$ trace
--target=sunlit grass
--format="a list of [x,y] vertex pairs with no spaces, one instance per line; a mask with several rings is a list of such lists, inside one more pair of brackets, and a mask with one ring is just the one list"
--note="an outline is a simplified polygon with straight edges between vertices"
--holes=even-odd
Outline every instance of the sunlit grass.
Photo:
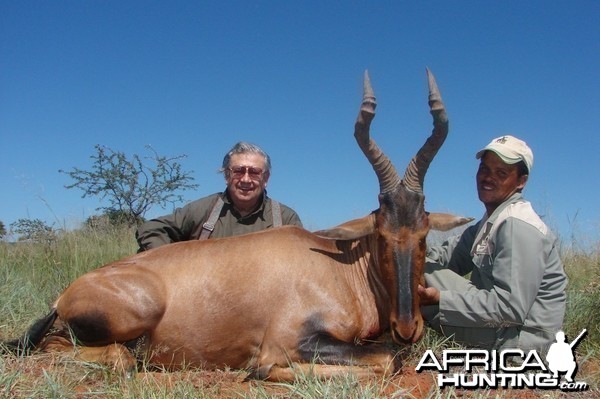
[[[244,383],[245,371],[222,371],[185,370],[177,372],[156,372],[140,373],[129,378],[101,365],[76,361],[56,355],[41,354],[25,357],[10,355],[0,355],[0,398],[166,398],[183,397],[206,398],[383,398],[394,397],[403,398],[506,397],[514,397],[514,392],[442,390],[436,389],[434,372],[418,376],[424,384],[414,385],[414,369],[425,350],[430,349],[437,353],[456,346],[432,331],[428,331],[423,339],[404,354],[405,370],[413,375],[361,381],[352,375],[320,380],[310,376],[299,375],[294,383],[278,384],[253,381]],[[77,277],[102,265],[132,254],[137,250],[133,230],[126,228],[105,228],[101,230],[74,231],[61,234],[56,241],[49,244],[0,243],[0,341],[20,336],[33,321],[47,313],[49,307],[62,290]],[[585,327],[589,332],[576,351],[579,368],[577,379],[587,382],[593,389],[569,397],[593,397],[600,394],[600,269],[600,250],[576,250],[562,248],[562,255],[569,278],[567,315],[564,328],[568,338],[572,339]],[[542,397],[559,398],[561,392],[541,391],[530,391]]]

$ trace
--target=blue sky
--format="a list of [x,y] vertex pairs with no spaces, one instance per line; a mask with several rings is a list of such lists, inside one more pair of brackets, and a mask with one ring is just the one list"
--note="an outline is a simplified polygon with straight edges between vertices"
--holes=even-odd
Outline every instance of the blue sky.
[[[192,172],[199,189],[183,193],[189,201],[224,189],[223,177],[216,172],[226,151],[237,141],[246,140],[262,146],[272,157],[273,171],[268,190],[271,196],[296,209],[308,229],[324,228],[364,215],[377,207],[378,180],[353,139],[353,126],[360,105],[363,71],[368,68],[378,102],[377,114],[372,126],[372,136],[401,172],[432,130],[427,105],[426,66],[435,74],[450,118],[450,135],[429,170],[425,184],[427,209],[480,217],[484,212],[475,192],[476,152],[493,138],[510,132],[530,143],[536,159],[525,194],[549,225],[568,241],[572,235],[597,240],[600,223],[599,191],[600,143],[598,123],[600,82],[600,1],[348,1],[0,1],[0,219],[6,226],[20,218],[39,218],[56,227],[74,228],[106,203],[63,187],[72,181],[58,169],[89,168],[96,143],[130,154],[147,155],[144,145],[150,145],[162,155],[187,155],[182,166]],[[169,213],[171,209],[153,208],[146,217]]]

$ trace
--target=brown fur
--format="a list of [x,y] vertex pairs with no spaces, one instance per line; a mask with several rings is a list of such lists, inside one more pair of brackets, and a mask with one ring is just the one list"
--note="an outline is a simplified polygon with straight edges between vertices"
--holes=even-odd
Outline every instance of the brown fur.
[[[335,339],[333,361],[339,364],[349,363],[350,354],[355,357],[362,355],[359,351],[352,353],[351,346],[378,336],[388,329],[389,296],[380,282],[384,280],[377,266],[369,237],[351,242],[341,242],[323,239],[297,227],[284,227],[235,238],[177,243],[138,254],[95,270],[74,281],[55,302],[59,320],[55,326],[62,330],[67,326],[74,330],[74,335],[89,346],[103,346],[127,342],[143,336],[148,338],[147,352],[150,363],[173,369],[187,366],[247,368],[257,370],[268,370],[275,365],[283,369],[291,362],[305,362],[308,355],[299,353],[298,344],[320,334]],[[390,369],[393,356],[388,352],[373,355],[369,350],[363,365],[358,357],[352,360],[362,366],[373,365],[379,370]],[[310,357],[319,353],[319,343],[315,341]],[[102,320],[103,329],[94,320]]]
[[72,349],[69,335],[85,346],[77,351],[81,358],[114,363],[118,369],[132,368],[133,360],[126,348],[136,347],[136,355],[155,365],[170,369],[192,366],[216,368],[225,366],[250,370],[253,378],[291,380],[297,370],[328,376],[351,371],[363,376],[387,374],[399,369],[399,361],[385,344],[371,342],[389,330],[395,343],[412,343],[421,338],[424,329],[416,286],[423,281],[422,271],[425,259],[425,241],[430,221],[439,226],[459,225],[468,221],[425,212],[422,184],[427,167],[447,134],[447,118],[433,76],[428,71],[431,113],[434,117],[434,130],[430,138],[411,162],[402,181],[389,160],[369,137],[369,127],[375,111],[375,98],[366,73],[363,103],[355,127],[355,137],[377,174],[380,184],[380,208],[370,215],[315,234],[296,227],[284,227],[232,238],[176,243],[134,255],[85,274],[70,285],[56,301],[50,314],[40,320],[19,340],[10,343],[14,348],[26,350],[37,345],[54,322],[55,330],[41,344],[50,350]]

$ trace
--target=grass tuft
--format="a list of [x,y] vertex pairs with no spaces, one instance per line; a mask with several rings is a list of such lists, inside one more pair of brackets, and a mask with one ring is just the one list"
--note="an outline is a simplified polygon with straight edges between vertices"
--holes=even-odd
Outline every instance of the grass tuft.
[[[319,379],[300,374],[293,384],[276,384],[257,381],[243,382],[246,373],[239,371],[186,370],[175,372],[153,372],[139,373],[129,378],[100,365],[70,360],[58,354],[37,354],[33,356],[19,356],[4,354],[0,356],[0,398],[162,398],[183,397],[206,398],[406,398],[507,397],[565,397],[561,392],[543,391],[465,391],[450,389],[438,390],[435,386],[435,374],[425,372],[419,375],[413,371],[424,352],[429,349],[437,353],[457,346],[429,329],[422,341],[403,352],[405,367],[402,374],[386,379],[361,381],[351,374],[329,379]],[[63,289],[77,277],[102,265],[135,253],[137,249],[133,229],[105,226],[100,229],[87,229],[61,233],[53,242],[45,244],[0,242],[0,342],[20,336],[28,326],[48,311],[49,307]],[[562,255],[569,278],[567,312],[564,329],[569,339],[573,339],[585,327],[589,333],[577,348],[576,354],[579,365],[577,378],[590,384],[589,391],[567,395],[575,398],[600,397],[600,245],[588,246],[583,250],[572,246],[562,248]]]

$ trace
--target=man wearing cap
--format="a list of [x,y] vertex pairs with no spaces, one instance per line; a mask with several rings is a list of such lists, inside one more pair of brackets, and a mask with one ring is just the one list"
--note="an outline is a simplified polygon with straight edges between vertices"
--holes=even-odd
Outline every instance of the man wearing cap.
[[521,194],[533,165],[533,153],[525,142],[508,135],[495,139],[475,155],[480,162],[476,177],[478,195],[485,208],[485,214],[477,224],[466,229],[461,235],[451,238],[440,246],[428,249],[425,276],[427,287],[419,287],[423,314],[431,327],[465,345],[489,349],[512,348],[546,351],[554,339],[556,332],[561,330],[565,311],[567,278],[559,255],[557,239]]

